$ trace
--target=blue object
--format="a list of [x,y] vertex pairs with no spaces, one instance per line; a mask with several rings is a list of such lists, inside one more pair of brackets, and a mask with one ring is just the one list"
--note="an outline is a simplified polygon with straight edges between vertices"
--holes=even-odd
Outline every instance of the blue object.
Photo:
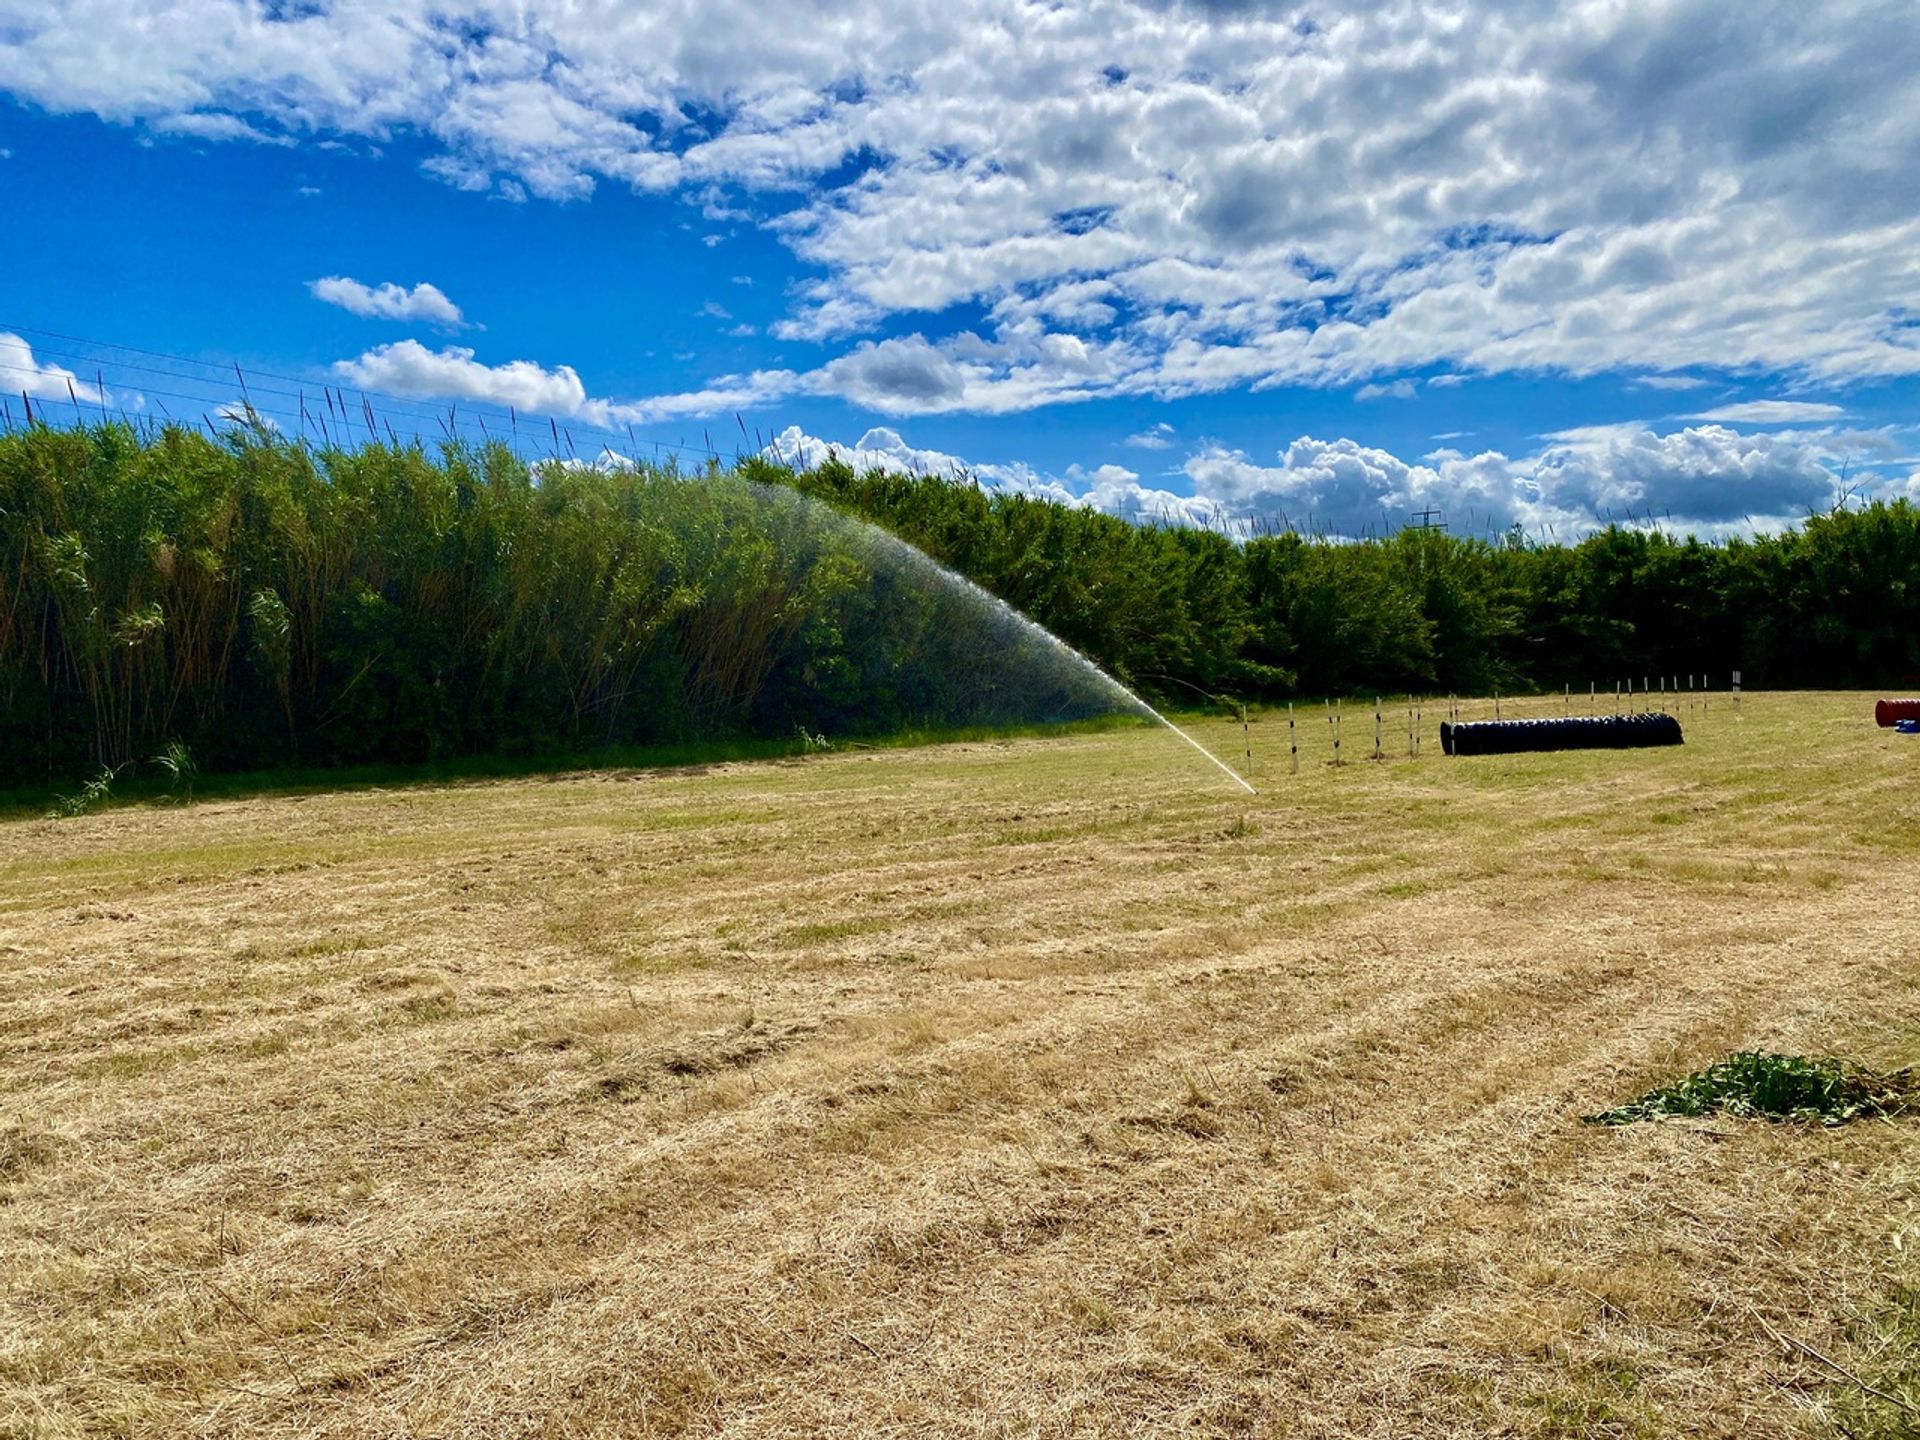
[[1893,728],[1897,733],[1906,734],[1920,734],[1920,719],[1903,719],[1896,722]]

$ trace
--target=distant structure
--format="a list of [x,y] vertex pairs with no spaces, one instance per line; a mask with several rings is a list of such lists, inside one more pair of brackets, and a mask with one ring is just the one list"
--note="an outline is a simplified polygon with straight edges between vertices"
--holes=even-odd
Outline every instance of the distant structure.
[[1411,512],[1410,518],[1415,524],[1415,528],[1444,530],[1448,528],[1446,522],[1441,517],[1444,512],[1432,506],[1419,511]]

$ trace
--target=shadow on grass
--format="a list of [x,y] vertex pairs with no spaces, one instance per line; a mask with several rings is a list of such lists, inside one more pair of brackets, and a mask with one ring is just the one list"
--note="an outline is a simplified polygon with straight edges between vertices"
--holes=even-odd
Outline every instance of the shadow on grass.
[[[90,811],[136,805],[168,805],[220,799],[277,797],[371,789],[433,788],[514,779],[600,772],[689,770],[729,763],[793,760],[828,753],[871,752],[948,744],[990,742],[1102,733],[1152,724],[1143,717],[1119,713],[1075,721],[999,727],[912,730],[883,735],[823,739],[802,734],[783,739],[745,737],[639,747],[617,747],[534,754],[484,754],[424,763],[295,768],[197,775],[189,788],[161,774],[130,774],[115,778],[80,809]],[[20,787],[0,791],[0,820],[42,817],[89,786],[77,784],[66,788]]]

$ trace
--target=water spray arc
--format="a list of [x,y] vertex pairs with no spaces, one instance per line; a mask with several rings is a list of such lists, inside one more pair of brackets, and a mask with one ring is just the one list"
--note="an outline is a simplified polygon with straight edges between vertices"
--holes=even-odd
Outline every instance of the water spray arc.
[[895,560],[967,595],[1003,624],[1013,627],[1017,635],[1040,644],[1079,671],[1122,707],[1159,723],[1205,758],[1240,789],[1250,795],[1258,793],[1250,783],[1183,729],[1073,646],[966,577],[942,565],[902,539],[870,525],[876,545],[882,546]]
[[1126,691],[1138,707],[1196,750],[1245,792],[1250,795],[1257,794],[1256,788],[1243,778],[1186,732],[1130,691]]

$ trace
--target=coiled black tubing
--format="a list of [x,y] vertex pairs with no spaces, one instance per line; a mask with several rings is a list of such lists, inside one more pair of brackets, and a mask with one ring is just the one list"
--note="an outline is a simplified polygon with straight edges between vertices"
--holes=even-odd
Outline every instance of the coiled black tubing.
[[1440,727],[1442,749],[1447,756],[1554,751],[1576,749],[1630,749],[1683,744],[1683,732],[1676,716],[1649,712],[1629,715],[1444,723]]

